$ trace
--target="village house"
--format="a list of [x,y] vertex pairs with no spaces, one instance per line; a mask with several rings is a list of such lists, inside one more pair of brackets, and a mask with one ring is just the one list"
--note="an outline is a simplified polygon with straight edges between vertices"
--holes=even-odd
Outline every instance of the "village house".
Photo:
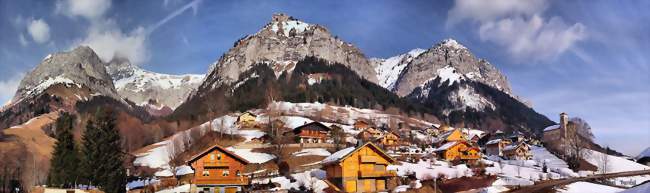
[[357,139],[361,140],[365,142],[376,140],[382,136],[382,132],[380,130],[370,127],[363,130],[357,134]]
[[393,171],[387,171],[387,165],[396,163],[396,161],[378,147],[372,143],[367,143],[357,147],[349,147],[334,153],[322,161],[323,168],[326,172],[326,179],[325,181],[328,186],[325,190],[327,192],[384,192],[392,188],[391,182],[397,174]]
[[241,127],[248,128],[254,127],[256,125],[256,121],[257,115],[247,111],[238,116],[236,123]]
[[485,146],[486,154],[489,156],[497,156],[501,157],[504,156],[503,151],[507,145],[513,144],[511,143],[513,142],[508,139],[502,139],[498,138],[500,139],[494,139],[487,142]]
[[448,131],[439,136],[437,140],[434,142],[437,143],[439,145],[441,145],[447,142],[460,141],[467,141],[465,137],[465,136],[460,129],[455,129]]
[[187,163],[194,171],[194,179],[192,180],[194,192],[220,192],[231,193],[244,191],[250,185],[250,181],[248,177],[243,175],[245,166],[249,163],[247,160],[233,153],[218,145],[215,145],[211,147],[191,158]]
[[562,112],[560,115],[560,121],[559,125],[553,125],[545,128],[543,132],[542,142],[549,148],[557,150],[559,150],[563,149],[563,143],[560,142],[564,141],[567,137],[568,131],[569,118],[567,113]]
[[353,128],[357,130],[363,130],[368,128],[371,127],[369,123],[368,122],[364,120],[358,119],[358,121],[357,119],[353,125]]
[[386,149],[396,149],[400,144],[400,136],[392,132],[388,132],[376,139],[377,143],[381,144],[382,147]]
[[528,160],[532,159],[533,156],[530,150],[530,146],[524,142],[520,142],[520,143],[508,145],[503,149],[503,153],[506,158],[512,160]]
[[291,131],[296,137],[299,143],[324,143],[327,141],[329,133],[332,129],[319,122],[312,122],[295,128]]
[[450,141],[439,147],[434,150],[439,159],[443,159],[449,161],[461,161],[466,163],[473,164],[479,160],[481,156],[479,147],[473,146],[469,143],[465,141]]

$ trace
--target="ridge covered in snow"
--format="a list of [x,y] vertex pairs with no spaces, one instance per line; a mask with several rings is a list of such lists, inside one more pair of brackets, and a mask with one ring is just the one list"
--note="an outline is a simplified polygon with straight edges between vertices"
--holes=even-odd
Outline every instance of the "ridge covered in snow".
[[377,74],[378,84],[383,87],[392,90],[396,81],[401,73],[408,64],[415,58],[426,51],[425,49],[416,48],[406,53],[396,56],[391,57],[386,59],[376,58],[370,58],[371,63],[375,66],[375,71]]

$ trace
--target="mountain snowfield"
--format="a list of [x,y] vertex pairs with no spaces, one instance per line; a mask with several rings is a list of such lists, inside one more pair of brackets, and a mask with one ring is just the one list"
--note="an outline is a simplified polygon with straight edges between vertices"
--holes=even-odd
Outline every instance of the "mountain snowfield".
[[371,63],[375,66],[375,71],[377,74],[378,85],[393,91],[394,85],[402,71],[412,60],[427,50],[424,49],[416,48],[406,53],[396,56],[391,57],[386,59],[376,58],[370,58]]
[[193,74],[175,75],[166,74],[151,72],[130,64],[128,60],[120,59],[115,59],[107,65],[107,71],[111,76],[118,94],[124,98],[128,99],[138,104],[146,104],[150,100],[157,101],[159,104],[167,106],[173,109],[182,103],[193,89],[197,87],[204,80],[204,75]]

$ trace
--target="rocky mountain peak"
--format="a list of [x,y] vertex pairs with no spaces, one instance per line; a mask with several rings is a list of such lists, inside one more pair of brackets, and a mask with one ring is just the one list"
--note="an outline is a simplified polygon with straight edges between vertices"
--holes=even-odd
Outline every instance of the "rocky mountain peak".
[[456,41],[456,40],[449,38],[442,41],[437,45],[442,46],[449,48],[456,49],[463,49],[467,50],[467,48],[461,44]]
[[240,79],[239,75],[251,68],[254,64],[263,63],[269,65],[275,72],[277,77],[284,72],[291,73],[297,62],[308,56],[314,56],[332,62],[344,64],[361,76],[376,83],[376,74],[373,67],[363,53],[353,45],[345,42],[333,35],[325,27],[304,22],[285,14],[280,13],[273,15],[272,20],[256,33],[236,41],[235,45],[210,67],[205,80],[197,91],[214,89],[219,86],[231,84]]
[[80,87],[85,86],[98,94],[105,95],[116,99],[120,99],[116,92],[111,77],[106,73],[105,65],[91,48],[87,46],[81,46],[67,52],[61,52],[49,55],[29,73],[23,78],[15,95],[12,101],[17,101],[21,99],[39,94],[51,86],[57,84],[76,85]]

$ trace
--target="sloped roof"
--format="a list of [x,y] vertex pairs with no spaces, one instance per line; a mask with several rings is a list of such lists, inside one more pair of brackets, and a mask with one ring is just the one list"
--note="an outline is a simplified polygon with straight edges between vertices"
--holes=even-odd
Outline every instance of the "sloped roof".
[[297,127],[293,129],[294,133],[297,132],[298,132],[304,128],[311,125],[315,125],[323,128],[328,131],[332,130],[331,129],[331,128],[319,122],[315,121],[308,123]]
[[560,125],[559,125],[555,124],[557,125],[552,125],[547,127],[543,130],[544,132],[549,131],[555,130],[560,128]]
[[218,149],[226,154],[230,155],[230,156],[247,164],[249,163],[248,160],[245,159],[230,151],[229,151],[226,149],[217,144],[214,145],[197,154],[185,162],[189,164],[195,161],[200,158],[216,149]]
[[396,160],[383,151],[383,150],[372,143],[370,142],[369,142],[359,147],[349,147],[342,150],[336,152],[322,160],[322,164],[326,165],[331,164],[338,163],[344,160],[355,152],[361,149],[366,146],[367,146],[374,149],[378,151],[380,155],[383,155],[389,162],[390,163],[394,163],[397,161]]

